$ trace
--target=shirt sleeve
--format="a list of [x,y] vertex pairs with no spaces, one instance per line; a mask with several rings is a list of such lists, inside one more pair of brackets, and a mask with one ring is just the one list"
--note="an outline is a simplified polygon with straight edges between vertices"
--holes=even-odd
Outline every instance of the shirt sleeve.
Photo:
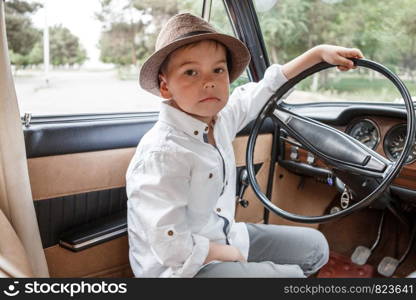
[[257,83],[251,82],[238,87],[234,91],[230,96],[227,104],[223,111],[223,115],[230,121],[229,127],[232,131],[234,137],[241,130],[258,115],[261,109],[278,88],[280,88],[287,80],[287,79],[281,70],[281,65],[273,64],[266,71],[263,79]]
[[129,217],[135,218],[133,224],[140,224],[141,228],[136,230],[142,231],[146,237],[152,252],[161,265],[171,267],[174,271],[173,276],[184,277],[193,277],[198,271],[207,257],[209,249],[209,239],[191,232],[187,222],[186,214],[190,184],[190,167],[183,154],[170,152],[152,152],[150,155],[136,165],[127,179],[127,192],[129,204]]

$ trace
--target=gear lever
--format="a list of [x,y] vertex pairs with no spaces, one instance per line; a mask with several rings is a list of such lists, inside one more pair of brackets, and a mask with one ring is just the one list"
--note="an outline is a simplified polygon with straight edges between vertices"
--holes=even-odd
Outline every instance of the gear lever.
[[246,208],[248,207],[249,203],[247,200],[243,199],[243,194],[244,196],[245,191],[249,184],[248,179],[248,173],[246,169],[244,167],[240,173],[240,180],[241,186],[239,195],[237,199],[237,203]]

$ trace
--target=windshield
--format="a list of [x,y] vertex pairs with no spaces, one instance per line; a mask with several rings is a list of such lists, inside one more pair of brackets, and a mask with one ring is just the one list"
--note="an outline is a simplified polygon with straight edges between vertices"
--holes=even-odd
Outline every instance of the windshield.
[[[366,59],[376,61],[386,66],[401,78],[409,90],[414,100],[416,95],[416,0],[399,0],[395,1],[385,0],[256,0],[254,1],[270,62],[283,64],[316,45],[323,44],[331,44],[359,48],[364,54]],[[383,76],[368,69],[360,68],[346,72],[341,72],[333,68],[309,77],[297,85],[295,91],[285,100],[290,103],[324,102],[326,101],[403,103],[401,96],[393,84]]]

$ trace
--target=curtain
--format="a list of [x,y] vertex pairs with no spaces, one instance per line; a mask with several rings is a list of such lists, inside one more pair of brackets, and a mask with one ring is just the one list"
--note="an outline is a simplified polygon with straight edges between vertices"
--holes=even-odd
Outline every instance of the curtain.
[[0,208],[8,220],[21,242],[29,260],[32,271],[33,277],[49,277],[47,265],[42,246],[31,193],[22,126],[9,62],[7,42],[5,30],[5,22],[4,1],[0,0]]

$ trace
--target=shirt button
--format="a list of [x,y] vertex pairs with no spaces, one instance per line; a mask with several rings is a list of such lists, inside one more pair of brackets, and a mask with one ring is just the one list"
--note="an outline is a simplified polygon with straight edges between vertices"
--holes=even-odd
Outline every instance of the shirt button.
[[199,133],[196,129],[194,132],[194,135],[198,135]]
[[212,178],[213,176],[213,174],[211,173],[209,173],[209,178]]
[[208,131],[209,128],[207,127],[209,126],[205,127],[205,131]]
[[166,233],[170,236],[173,236],[174,232],[171,230],[170,230]]
[[216,210],[217,212],[221,212],[221,208],[217,208]]
[[228,185],[228,181],[227,180],[225,184]]

